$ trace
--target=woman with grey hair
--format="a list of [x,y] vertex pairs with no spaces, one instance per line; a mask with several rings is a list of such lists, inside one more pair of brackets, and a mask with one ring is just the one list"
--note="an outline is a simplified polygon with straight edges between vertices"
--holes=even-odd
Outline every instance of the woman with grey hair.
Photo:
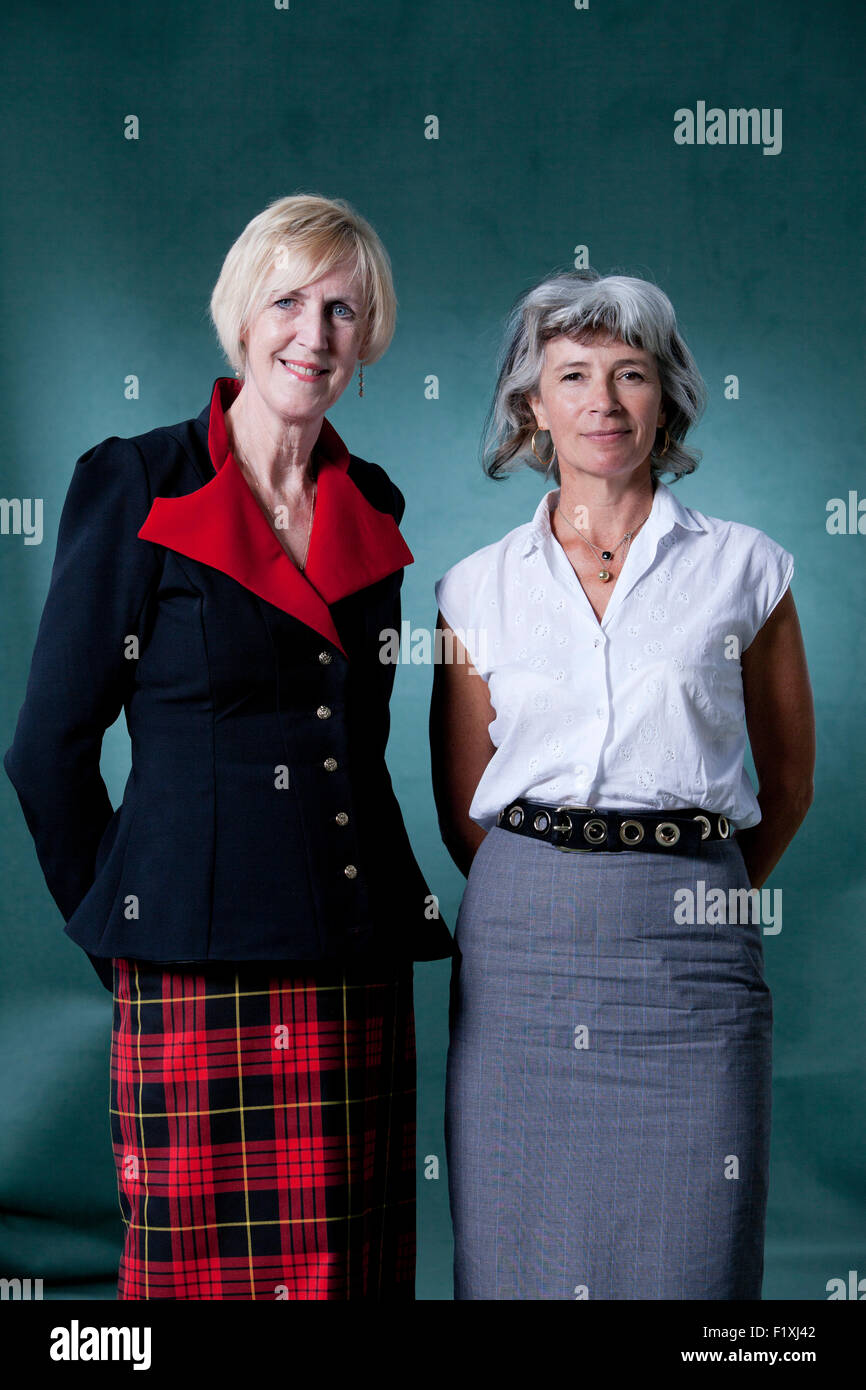
[[[793,557],[760,530],[685,507],[660,477],[692,472],[698,455],[683,442],[703,407],[706,389],[665,294],[637,278],[566,272],[551,276],[521,297],[513,311],[486,433],[486,470],[496,479],[525,461],[555,480],[530,520],[452,566],[436,586],[444,650],[454,658],[437,664],[431,713],[434,784],[443,840],[468,880],[456,927],[446,1124],[457,1299],[757,1299],[761,1298],[771,1096],[772,1002],[764,974],[758,893],[796,831],[811,802],[815,739],[809,678],[790,585]],[[743,765],[747,730],[759,781],[757,796]]]

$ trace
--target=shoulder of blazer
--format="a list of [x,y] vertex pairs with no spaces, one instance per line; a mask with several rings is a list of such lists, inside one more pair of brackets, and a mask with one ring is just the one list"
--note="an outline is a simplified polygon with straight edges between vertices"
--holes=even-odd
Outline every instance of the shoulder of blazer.
[[144,463],[152,496],[180,496],[196,490],[207,483],[215,474],[208,454],[206,437],[202,436],[197,420],[193,418],[172,425],[156,427],[143,433],[118,442],[136,449]]
[[381,465],[367,461],[350,453],[348,475],[371,504],[381,511],[390,513],[399,524],[405,509],[405,497]]

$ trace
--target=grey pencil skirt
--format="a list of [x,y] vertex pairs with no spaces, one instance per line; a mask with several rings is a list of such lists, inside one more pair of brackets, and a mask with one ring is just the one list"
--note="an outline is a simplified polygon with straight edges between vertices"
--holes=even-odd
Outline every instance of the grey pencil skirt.
[[[494,827],[476,852],[458,916],[447,1073],[446,1145],[455,1247],[455,1299],[756,1300],[761,1298],[771,1102],[772,1000],[764,978],[761,927],[729,892],[751,886],[736,840],[708,842],[697,854],[571,853]],[[706,894],[722,888],[726,907],[706,907]]]

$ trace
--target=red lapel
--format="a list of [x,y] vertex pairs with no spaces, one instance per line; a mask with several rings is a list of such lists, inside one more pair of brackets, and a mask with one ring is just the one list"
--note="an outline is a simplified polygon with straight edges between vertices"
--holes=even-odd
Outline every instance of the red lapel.
[[156,497],[138,536],[222,571],[260,597],[314,629],[343,651],[328,605],[375,582],[414,561],[392,515],[376,510],[348,475],[349,452],[330,422],[324,417],[316,446],[321,459],[307,564],[302,574],[280,545],[228,447],[224,412],[241,388],[240,380],[219,377],[214,385],[209,413],[208,450],[216,475],[198,490],[180,497]]

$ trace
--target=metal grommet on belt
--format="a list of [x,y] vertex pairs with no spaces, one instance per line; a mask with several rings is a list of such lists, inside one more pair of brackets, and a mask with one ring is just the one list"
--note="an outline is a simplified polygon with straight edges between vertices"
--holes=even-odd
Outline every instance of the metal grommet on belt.
[[500,808],[495,823],[519,835],[542,840],[550,847],[574,853],[593,851],[607,852],[636,849],[666,853],[694,853],[694,846],[705,841],[727,840],[734,835],[736,827],[727,817],[716,812],[692,807],[687,810],[662,812],[633,811],[629,808],[602,809],[576,803],[548,804],[528,798],[519,797]]
[[631,819],[627,819],[622,822],[619,828],[619,836],[623,843],[628,844],[638,844],[643,840],[645,831],[643,825],[638,821]]
[[678,826],[672,822],[668,821],[662,821],[656,826],[655,833],[655,839],[661,845],[667,847],[675,845],[680,840],[680,831]]
[[607,828],[605,822],[599,819],[590,819],[584,824],[583,831],[584,838],[591,844],[599,844],[606,840],[607,836]]

